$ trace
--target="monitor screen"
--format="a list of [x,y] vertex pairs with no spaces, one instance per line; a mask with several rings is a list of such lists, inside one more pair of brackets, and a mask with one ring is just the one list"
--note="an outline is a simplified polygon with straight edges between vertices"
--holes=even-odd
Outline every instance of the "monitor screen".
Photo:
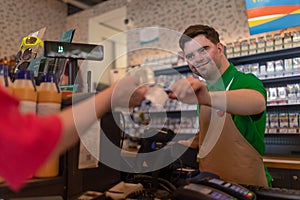
[[103,60],[103,46],[101,45],[88,44],[78,43],[61,42],[53,41],[44,41],[44,55],[45,57],[64,58],[79,59],[92,60],[96,60],[100,61]]

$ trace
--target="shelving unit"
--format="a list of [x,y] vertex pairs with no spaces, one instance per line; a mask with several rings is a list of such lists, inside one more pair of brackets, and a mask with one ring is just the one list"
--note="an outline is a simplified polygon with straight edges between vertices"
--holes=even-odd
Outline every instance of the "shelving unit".
[[[281,133],[278,131],[277,133],[265,134],[266,152],[267,155],[288,156],[293,156],[300,157],[300,134],[296,133]],[[291,58],[300,57],[300,47],[295,47],[293,48],[283,49],[270,52],[259,53],[257,54],[237,57],[228,59],[235,65],[243,65],[248,64],[259,63],[259,65],[265,65],[269,61],[273,61],[283,59],[287,59]],[[287,84],[300,83],[300,74],[288,75],[288,76],[265,78],[261,80],[266,88],[273,87],[277,87],[286,86]],[[267,113],[273,112],[277,113],[286,112],[300,112],[300,106],[296,103],[291,104],[276,104],[267,106]]]
[[[299,127],[295,129],[290,129],[296,131],[287,131],[287,133],[281,133],[281,129],[275,129],[274,133],[265,134],[265,139],[266,149],[264,158],[264,162],[273,178],[273,187],[282,187],[286,188],[299,189],[300,182],[299,181],[300,173],[299,169],[300,145],[300,138]],[[228,59],[234,64],[239,65],[258,63],[265,66],[268,61],[273,61],[283,59],[288,59],[298,57],[300,57],[300,47],[295,47],[293,48],[285,49],[251,55],[237,57]],[[261,79],[266,88],[275,87],[283,87],[288,85],[286,84],[291,84],[300,83],[300,77],[299,73],[286,76]],[[298,103],[284,104],[277,104],[267,105],[267,113],[276,113],[293,112],[300,113],[300,107]]]

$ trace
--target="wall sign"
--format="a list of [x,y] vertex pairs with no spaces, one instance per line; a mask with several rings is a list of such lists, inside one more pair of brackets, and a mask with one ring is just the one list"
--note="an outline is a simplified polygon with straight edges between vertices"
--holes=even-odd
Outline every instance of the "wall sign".
[[248,23],[250,32],[250,35],[277,30],[300,25],[300,0],[245,0],[248,19]]

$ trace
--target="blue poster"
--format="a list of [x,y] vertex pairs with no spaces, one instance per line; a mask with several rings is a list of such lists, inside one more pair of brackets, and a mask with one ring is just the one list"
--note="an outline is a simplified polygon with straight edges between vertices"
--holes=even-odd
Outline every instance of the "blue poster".
[[278,30],[282,29],[296,26],[300,26],[300,0],[245,0],[248,19],[248,23],[250,32],[250,35],[266,32]]

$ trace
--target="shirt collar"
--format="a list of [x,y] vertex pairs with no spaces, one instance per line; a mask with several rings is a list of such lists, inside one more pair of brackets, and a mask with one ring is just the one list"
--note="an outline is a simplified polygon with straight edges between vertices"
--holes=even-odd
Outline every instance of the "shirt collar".
[[218,79],[215,83],[211,84],[207,83],[207,86],[208,90],[213,91],[220,91],[225,90],[225,89],[235,75],[237,71],[237,70],[233,64],[231,62],[229,66],[226,70],[222,75],[220,79]]

